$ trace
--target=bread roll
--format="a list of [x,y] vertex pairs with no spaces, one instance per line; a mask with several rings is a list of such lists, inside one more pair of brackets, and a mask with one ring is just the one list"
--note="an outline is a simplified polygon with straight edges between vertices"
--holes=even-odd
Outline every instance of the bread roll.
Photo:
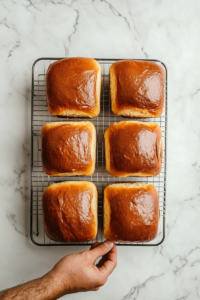
[[104,206],[103,210],[104,218],[104,238],[119,242],[135,242],[139,243],[148,242],[154,239],[158,235],[159,217],[159,200],[156,188],[152,184],[136,183],[120,183],[107,186],[104,191]]
[[111,107],[114,114],[129,117],[149,117],[147,118],[156,117],[160,117],[162,113],[164,104],[164,96],[165,74],[164,69],[156,63],[147,61],[121,60],[123,61],[118,61],[111,65],[109,72],[110,74],[110,83],[111,103]]
[[83,175],[87,176],[92,175],[95,169],[96,153],[96,130],[94,126],[91,122],[87,121],[85,122],[58,122],[48,123],[43,126],[41,130],[41,147],[42,163],[44,172],[48,175],[55,176],[66,176]]
[[59,60],[51,64],[48,69],[46,75],[46,93],[48,109],[52,115],[59,115],[73,117],[86,117],[95,118],[100,112],[100,103],[101,81],[101,68],[99,64],[96,60],[90,58],[75,57]]
[[42,197],[42,206],[44,230],[47,236],[52,240],[59,242],[84,242],[89,241],[95,238],[97,233],[97,201],[98,196],[96,187],[93,183],[81,181],[73,182],[68,181],[68,182],[53,184],[46,188]]
[[156,123],[150,122],[143,122],[123,121],[121,122],[112,124],[106,131],[104,136],[105,140],[105,150],[106,170],[112,175],[117,177],[138,176],[155,176],[159,174],[161,170],[162,166],[162,133],[160,127]]

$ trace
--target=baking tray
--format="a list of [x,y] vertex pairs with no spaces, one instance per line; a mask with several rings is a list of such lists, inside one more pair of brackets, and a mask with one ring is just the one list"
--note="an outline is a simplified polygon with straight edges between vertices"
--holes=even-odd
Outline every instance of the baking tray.
[[[103,192],[105,187],[109,184],[117,182],[139,182],[150,183],[154,185],[158,191],[160,204],[160,215],[159,230],[157,238],[150,242],[146,243],[116,243],[117,245],[132,246],[158,246],[164,241],[165,235],[166,190],[166,151],[167,129],[167,68],[161,61],[155,60],[144,60],[154,62],[162,66],[165,71],[166,78],[165,83],[165,94],[164,109],[161,118],[147,118],[133,119],[145,122],[154,121],[161,127],[162,132],[163,150],[162,169],[160,175],[153,177],[128,177],[126,178],[114,177],[107,172],[105,168],[104,145],[104,132],[113,123],[131,119],[114,115],[111,110],[110,103],[109,78],[109,68],[112,63],[120,59],[96,59],[101,66],[102,70],[101,108],[101,111],[98,117],[89,120],[95,125],[97,131],[96,168],[93,176],[81,176],[59,177],[48,176],[43,172],[41,158],[41,152],[40,131],[42,126],[49,122],[76,121],[81,121],[88,120],[88,118],[72,118],[56,116],[52,115],[48,112],[46,100],[46,93],[45,76],[49,65],[53,62],[64,58],[39,58],[33,63],[32,70],[32,102],[31,125],[31,135],[32,139],[31,150],[31,196],[30,219],[30,236],[33,243],[39,246],[57,246],[80,245],[91,245],[96,241],[101,242],[104,240],[103,233]],[[79,181],[81,180],[94,182],[98,190],[98,234],[94,240],[84,243],[58,243],[51,240],[45,235],[42,220],[42,194],[45,188],[54,182],[73,181]]]

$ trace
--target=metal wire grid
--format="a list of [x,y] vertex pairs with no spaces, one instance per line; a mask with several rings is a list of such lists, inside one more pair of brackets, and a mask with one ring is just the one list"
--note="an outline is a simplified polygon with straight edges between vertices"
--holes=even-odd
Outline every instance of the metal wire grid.
[[[163,113],[160,118],[134,119],[145,122],[152,121],[156,122],[161,128],[162,132],[163,150],[162,169],[160,174],[155,177],[133,177],[123,178],[111,176],[105,169],[104,144],[104,132],[111,124],[129,119],[117,116],[112,113],[110,105],[109,76],[109,66],[118,59],[97,59],[101,66],[102,70],[101,108],[100,116],[89,120],[96,126],[97,133],[96,168],[94,174],[90,176],[53,177],[47,175],[43,172],[41,158],[40,130],[43,125],[49,122],[76,121],[81,121],[88,120],[87,118],[73,118],[53,116],[48,112],[46,100],[46,91],[45,78],[48,67],[51,63],[62,58],[40,58],[34,62],[32,70],[32,106],[31,125],[32,145],[31,166],[32,170],[31,179],[31,218],[30,231],[31,239],[36,245],[43,246],[70,245],[91,245],[96,241],[103,242],[103,190],[109,184],[116,182],[141,182],[152,183],[158,191],[160,204],[160,213],[159,232],[156,239],[148,243],[116,243],[120,245],[145,246],[157,246],[163,242],[165,235],[165,219],[166,197],[166,145],[167,123],[167,70],[165,65],[161,62],[157,60],[148,60],[155,62],[164,68],[166,77],[165,86],[165,103]],[[44,231],[42,220],[42,194],[45,188],[54,182],[73,181],[78,181],[82,180],[94,182],[98,190],[98,233],[96,239],[92,241],[84,243],[57,243],[47,238]]]

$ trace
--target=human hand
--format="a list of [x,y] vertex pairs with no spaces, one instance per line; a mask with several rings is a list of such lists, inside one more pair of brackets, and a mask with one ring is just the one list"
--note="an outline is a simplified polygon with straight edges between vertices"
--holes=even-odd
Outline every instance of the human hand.
[[[60,297],[66,294],[71,293],[89,291],[96,291],[102,286],[106,283],[108,277],[113,271],[117,264],[117,252],[116,245],[108,240],[103,243],[94,243],[90,250],[86,251],[76,254],[72,254],[65,257],[58,262],[51,271],[46,275],[51,278],[52,286],[52,290],[56,289],[56,294]],[[101,260],[95,266],[95,260],[100,257],[102,256]]]

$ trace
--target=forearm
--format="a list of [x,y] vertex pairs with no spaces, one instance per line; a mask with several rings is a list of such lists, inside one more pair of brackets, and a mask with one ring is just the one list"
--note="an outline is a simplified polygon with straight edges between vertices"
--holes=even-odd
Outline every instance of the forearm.
[[52,300],[57,299],[63,295],[60,292],[59,284],[58,284],[50,273],[48,273],[48,274],[38,279],[33,280],[24,284],[11,288],[5,291],[0,292],[0,300],[16,299],[17,300]]

